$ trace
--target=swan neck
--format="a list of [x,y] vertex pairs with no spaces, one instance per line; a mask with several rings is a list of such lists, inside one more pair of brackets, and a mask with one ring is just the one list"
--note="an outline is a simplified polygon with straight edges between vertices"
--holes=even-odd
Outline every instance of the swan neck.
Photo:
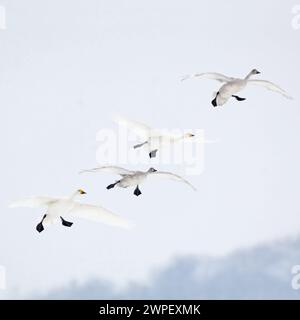
[[71,195],[69,198],[71,200],[73,200],[77,197],[78,193],[77,191],[72,194]]
[[249,78],[253,75],[252,71],[245,77],[245,80],[251,79]]
[[185,135],[181,135],[179,136],[173,137],[172,140],[175,141],[179,141],[185,139]]

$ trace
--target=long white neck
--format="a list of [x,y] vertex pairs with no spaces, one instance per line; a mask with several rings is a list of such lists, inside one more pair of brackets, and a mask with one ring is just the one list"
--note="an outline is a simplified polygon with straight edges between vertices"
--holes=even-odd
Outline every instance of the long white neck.
[[173,141],[179,141],[183,139],[185,139],[185,135],[181,135],[172,137],[171,138],[170,140]]
[[78,195],[78,191],[74,192],[74,193],[70,195],[69,199],[72,200],[74,200]]
[[253,73],[251,70],[250,72],[245,78],[245,80],[249,80],[250,78],[253,74]]

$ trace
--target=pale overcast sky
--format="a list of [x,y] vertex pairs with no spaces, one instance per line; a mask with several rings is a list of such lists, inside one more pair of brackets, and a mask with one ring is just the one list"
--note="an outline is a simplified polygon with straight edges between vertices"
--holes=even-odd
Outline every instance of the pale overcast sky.
[[[6,268],[8,288],[23,291],[44,291],[76,281],[83,281],[96,277],[111,280],[120,286],[130,280],[146,280],[150,270],[160,267],[176,256],[182,254],[224,255],[235,249],[286,236],[300,232],[299,197],[299,153],[300,115],[299,105],[300,31],[292,28],[292,9],[298,1],[215,1],[154,0],[148,1],[94,0],[74,1],[0,0],[5,9],[7,29],[0,31],[0,47],[1,163],[0,264]],[[203,175],[187,177],[198,189],[197,194],[182,185],[164,181],[145,185],[143,195],[137,199],[127,190],[106,190],[105,186],[113,181],[113,176],[79,176],[78,170],[96,165],[96,133],[101,128],[116,128],[111,119],[114,112],[164,128],[199,128],[205,130],[207,139],[220,139],[220,143],[205,145],[205,165]],[[70,230],[57,225],[39,235],[34,228],[44,213],[39,210],[6,208],[10,202],[21,197],[36,195],[68,195],[80,186],[89,193],[82,201],[101,205],[135,222],[137,227],[130,232],[78,220]],[[181,83],[179,78],[188,73],[212,71],[243,78],[253,67],[261,71],[259,78],[274,81],[296,98],[292,101],[262,88],[249,88],[242,94],[248,99],[242,103],[232,100],[223,107],[212,108],[210,101],[219,84],[209,80],[197,80]],[[183,174],[183,167],[164,168]]]

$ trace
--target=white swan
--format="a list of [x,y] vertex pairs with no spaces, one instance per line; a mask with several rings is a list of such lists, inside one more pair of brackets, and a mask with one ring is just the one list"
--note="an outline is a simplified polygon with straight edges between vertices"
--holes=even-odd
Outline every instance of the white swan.
[[287,94],[283,89],[273,83],[269,81],[264,80],[250,79],[252,75],[260,74],[261,73],[254,68],[244,79],[229,77],[222,74],[216,73],[203,73],[191,75],[188,75],[182,78],[182,81],[190,78],[197,77],[216,80],[220,82],[225,83],[223,85],[216,94],[214,99],[212,101],[212,105],[215,107],[224,105],[232,96],[239,101],[245,100],[245,98],[242,98],[236,95],[239,92],[244,89],[247,85],[252,84],[265,87],[265,88],[270,90],[281,94],[288,99],[292,99],[292,97]]
[[182,135],[174,135],[163,132],[157,129],[153,129],[147,125],[139,122],[126,119],[120,116],[117,116],[113,118],[115,122],[126,127],[131,130],[138,136],[142,139],[142,143],[135,145],[134,148],[146,147],[148,151],[150,159],[156,156],[157,151],[163,147],[172,145],[182,140],[191,138],[195,136],[194,134],[190,133],[186,133]]
[[111,189],[117,186],[123,188],[132,187],[130,186],[135,186],[134,194],[137,196],[141,195],[141,190],[140,192],[139,186],[149,177],[159,177],[168,178],[173,180],[182,182],[190,186],[194,190],[196,191],[196,189],[193,185],[183,178],[178,175],[168,172],[158,171],[152,167],[147,171],[131,171],[120,167],[114,166],[105,166],[101,167],[97,167],[93,169],[84,170],[79,173],[90,172],[108,172],[117,174],[121,176],[122,178],[114,183],[107,186],[107,189]]
[[59,197],[37,196],[13,202],[10,206],[11,208],[20,207],[29,207],[31,208],[46,207],[46,213],[43,217],[41,222],[36,227],[36,231],[41,232],[44,230],[44,226],[54,223],[60,218],[63,226],[71,227],[73,223],[65,220],[63,217],[69,216],[85,218],[90,220],[104,223],[109,225],[127,228],[131,226],[126,220],[111,212],[99,206],[79,203],[73,200],[79,195],[85,194],[86,192],[80,189],[68,197]]

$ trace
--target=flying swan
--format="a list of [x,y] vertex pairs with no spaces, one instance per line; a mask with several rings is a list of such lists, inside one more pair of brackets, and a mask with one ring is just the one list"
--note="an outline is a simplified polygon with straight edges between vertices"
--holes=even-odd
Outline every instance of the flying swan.
[[134,195],[138,196],[142,194],[139,187],[148,177],[157,177],[168,178],[177,181],[182,182],[190,186],[194,190],[196,191],[196,189],[193,185],[183,178],[178,175],[168,172],[158,171],[152,167],[147,171],[131,171],[120,167],[114,166],[105,166],[101,167],[97,167],[93,169],[84,170],[79,173],[90,172],[107,172],[114,173],[122,177],[122,178],[114,183],[107,186],[107,189],[111,189],[117,186],[123,188],[134,186],[136,187],[134,191]]
[[43,217],[40,223],[36,226],[36,230],[41,233],[44,229],[44,226],[57,222],[60,218],[62,225],[66,227],[70,227],[74,224],[64,219],[66,217],[79,217],[102,223],[109,225],[127,228],[131,226],[129,222],[115,214],[99,206],[79,203],[73,200],[79,195],[87,194],[81,188],[68,197],[59,197],[37,196],[13,202],[10,206],[12,208],[18,207],[41,208],[39,207],[46,208],[46,213]]
[[133,131],[136,135],[140,137],[142,141],[142,143],[135,145],[134,148],[146,147],[148,151],[150,159],[156,157],[157,152],[159,149],[169,145],[173,145],[177,142],[194,137],[195,135],[191,133],[187,133],[180,135],[174,135],[162,131],[157,129],[154,129],[142,123],[135,121],[126,119],[120,116],[114,117],[114,121],[120,125],[127,127],[129,130]]
[[250,79],[253,75],[259,74],[261,73],[254,68],[244,79],[229,77],[219,73],[203,73],[191,75],[188,75],[182,78],[182,81],[195,77],[197,77],[216,80],[222,83],[224,83],[216,94],[214,98],[211,103],[215,107],[224,105],[231,97],[235,98],[238,101],[243,101],[247,98],[243,98],[237,95],[237,93],[244,89],[247,85],[251,84],[265,87],[267,89],[281,94],[288,99],[292,99],[292,97],[288,95],[285,91],[278,86],[273,83],[269,81],[264,80]]

